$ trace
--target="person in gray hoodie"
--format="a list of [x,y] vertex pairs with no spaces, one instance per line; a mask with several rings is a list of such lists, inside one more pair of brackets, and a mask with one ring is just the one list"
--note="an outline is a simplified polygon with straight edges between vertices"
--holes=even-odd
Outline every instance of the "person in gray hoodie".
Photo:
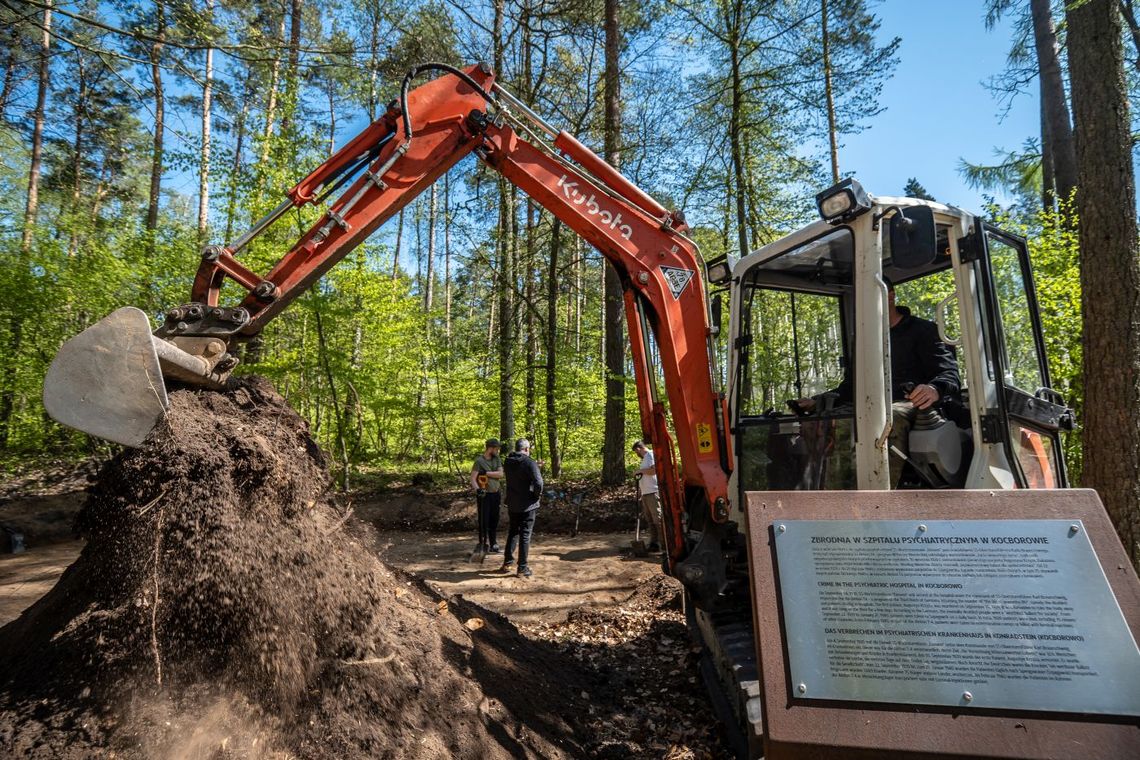
[[528,564],[529,548],[544,482],[537,462],[530,457],[530,442],[524,438],[515,442],[515,450],[507,456],[502,466],[506,477],[506,501],[509,518],[508,536],[502,571],[509,572],[514,566],[514,555],[516,544],[518,548],[518,576],[529,577],[533,574]]

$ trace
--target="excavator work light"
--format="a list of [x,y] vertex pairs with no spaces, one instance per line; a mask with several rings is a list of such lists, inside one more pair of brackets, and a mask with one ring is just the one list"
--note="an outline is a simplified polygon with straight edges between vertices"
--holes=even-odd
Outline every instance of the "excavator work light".
[[871,209],[871,200],[859,182],[852,178],[848,178],[817,195],[816,200],[818,209],[823,220],[832,223],[853,218]]
[[711,284],[718,285],[723,285],[727,283],[731,280],[733,267],[735,262],[726,254],[709,261],[706,265],[706,277]]

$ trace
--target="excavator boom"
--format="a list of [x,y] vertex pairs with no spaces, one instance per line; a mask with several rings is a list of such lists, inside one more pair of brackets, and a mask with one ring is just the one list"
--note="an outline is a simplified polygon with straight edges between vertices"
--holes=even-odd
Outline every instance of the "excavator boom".
[[[680,213],[669,211],[566,132],[555,129],[497,84],[486,64],[459,70],[436,63],[413,68],[404,81],[401,96],[381,117],[288,192],[284,201],[235,243],[205,248],[188,303],[170,309],[152,336],[146,315],[136,309],[121,309],[67,343],[60,350],[45,380],[44,400],[50,414],[63,424],[128,445],[139,445],[166,408],[164,378],[221,388],[238,361],[230,348],[258,332],[328,270],[465,156],[472,152],[599,250],[614,266],[622,279],[644,437],[655,443],[670,563],[683,559],[685,531],[693,521],[724,524],[729,516],[727,486],[731,458],[725,423],[727,416],[725,398],[714,391],[709,306],[703,284],[703,262]],[[264,276],[252,271],[238,259],[244,249],[289,209],[322,202],[347,185],[326,211]],[[246,291],[237,305],[222,305],[221,290],[227,281]],[[412,90],[411,79],[434,69],[446,74]],[[664,378],[665,397],[653,393],[658,370]],[[704,579],[709,594],[718,591],[716,573]]]

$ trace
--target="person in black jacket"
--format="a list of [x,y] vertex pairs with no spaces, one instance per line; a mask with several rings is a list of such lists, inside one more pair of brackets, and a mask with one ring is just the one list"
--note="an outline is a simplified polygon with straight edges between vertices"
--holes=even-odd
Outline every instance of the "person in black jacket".
[[[889,439],[891,447],[909,456],[909,433],[920,410],[940,405],[946,399],[959,396],[961,383],[957,362],[952,348],[943,342],[936,323],[912,315],[906,306],[896,306],[894,285],[888,281],[888,303],[889,307],[892,384],[892,427]],[[891,485],[897,485],[903,466],[903,460],[892,452],[889,460]]]
[[530,444],[526,439],[519,439],[515,445],[515,450],[504,459],[503,468],[506,478],[506,500],[509,518],[509,529],[502,571],[510,571],[514,564],[514,552],[517,543],[518,549],[518,576],[529,577],[533,574],[528,564],[529,547],[544,483],[538,464],[529,456]]
[[[888,313],[890,328],[892,396],[892,427],[889,439],[890,447],[909,455],[908,437],[918,412],[958,396],[961,384],[957,362],[952,348],[943,342],[936,323],[914,316],[906,306],[896,306],[894,283],[884,277],[888,287]],[[848,372],[835,391],[835,404],[851,403],[853,399],[853,381]],[[892,487],[897,485],[904,461],[892,453],[890,457],[890,475]],[[802,408],[810,411],[816,407],[816,399],[810,398],[797,401]]]

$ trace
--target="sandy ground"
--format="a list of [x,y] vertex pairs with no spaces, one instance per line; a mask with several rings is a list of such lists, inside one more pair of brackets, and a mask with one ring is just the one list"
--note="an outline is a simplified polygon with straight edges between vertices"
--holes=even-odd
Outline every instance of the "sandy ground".
[[[562,621],[570,610],[587,605],[610,606],[626,598],[643,579],[661,572],[659,557],[638,559],[627,556],[631,534],[581,534],[576,537],[537,534],[531,548],[531,565],[535,574],[529,580],[498,571],[503,555],[488,555],[482,565],[468,561],[475,542],[468,535],[386,531],[381,534],[380,557],[386,562],[419,576],[447,596],[458,595],[504,615],[519,624]],[[0,627],[14,619],[50,589],[83,548],[82,540],[31,548],[18,555],[0,554]]]
[[83,546],[84,541],[76,540],[71,542],[35,547],[19,554],[0,554],[0,626],[14,620],[28,607],[54,586],[60,575],[75,560]]
[[661,573],[659,556],[638,559],[627,557],[632,535],[626,533],[610,534],[580,534],[576,537],[537,534],[531,546],[530,564],[535,574],[530,579],[500,572],[502,554],[487,555],[482,565],[469,561],[475,540],[467,535],[384,532],[380,557],[387,562],[419,576],[446,595],[459,595],[506,616],[517,624],[561,621],[573,609],[587,605],[608,606],[625,599],[641,581],[652,575]]

